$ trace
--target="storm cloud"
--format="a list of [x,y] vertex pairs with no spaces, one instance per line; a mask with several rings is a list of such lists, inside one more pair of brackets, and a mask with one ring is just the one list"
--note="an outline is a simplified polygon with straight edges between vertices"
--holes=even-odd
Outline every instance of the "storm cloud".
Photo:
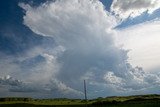
[[[98,97],[93,95],[95,91],[101,93],[100,90],[104,90],[104,92],[110,90],[110,88],[117,91],[119,90],[119,93],[123,93],[124,90],[129,92],[131,91],[145,89],[152,86],[147,78],[149,74],[145,73],[141,67],[132,67],[132,65],[128,63],[128,50],[125,50],[119,47],[117,47],[115,39],[116,39],[116,30],[112,29],[116,26],[117,22],[115,17],[105,10],[103,5],[100,1],[96,0],[67,0],[65,1],[62,0],[47,2],[37,7],[33,7],[30,5],[22,3],[18,4],[25,10],[24,24],[29,27],[32,31],[45,37],[52,37],[55,41],[57,45],[63,47],[64,51],[57,58],[57,63],[61,65],[61,66],[57,72],[56,78],[61,81],[67,86],[71,87],[76,90],[82,91],[82,85],[80,85],[83,79],[88,79],[89,88],[95,90],[90,90],[91,92],[89,93],[91,97]],[[111,91],[112,94],[116,92]],[[114,5],[115,1],[111,4]],[[109,96],[109,93],[105,94]]]
[[[0,58],[4,60],[0,61],[1,72],[0,87],[1,92],[9,92],[6,95],[0,94],[7,97],[11,92],[14,96],[15,93],[20,96],[42,97],[49,98],[58,97],[79,98],[83,98],[83,80],[85,79],[87,83],[88,96],[89,98],[102,97],[117,95],[139,94],[142,90],[145,92],[149,92],[151,88],[159,87],[160,83],[160,76],[155,73],[144,72],[146,71],[137,65],[132,65],[129,61],[128,50],[121,47],[117,41],[118,33],[122,33],[113,28],[118,25],[119,21],[115,15],[105,10],[104,5],[98,0],[55,0],[51,1],[48,1],[37,6],[31,4],[19,3],[18,5],[22,8],[24,13],[23,20],[23,24],[38,36],[51,40],[53,44],[43,41],[42,45],[36,46],[17,56],[8,56],[1,53]],[[113,1],[112,7],[111,7],[115,14],[122,14],[116,11],[115,5],[119,1]],[[17,83],[18,86],[13,86],[12,83]],[[138,6],[136,9],[141,9],[142,6]],[[129,14],[127,9],[122,9],[128,13]],[[148,8],[151,8],[147,1]],[[10,75],[11,77],[6,77],[6,75]]]

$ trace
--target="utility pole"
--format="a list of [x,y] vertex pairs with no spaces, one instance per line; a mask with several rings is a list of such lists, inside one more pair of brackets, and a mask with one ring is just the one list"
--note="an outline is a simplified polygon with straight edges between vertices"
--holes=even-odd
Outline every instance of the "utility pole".
[[86,85],[86,81],[84,79],[84,88],[85,100],[87,103],[87,94]]

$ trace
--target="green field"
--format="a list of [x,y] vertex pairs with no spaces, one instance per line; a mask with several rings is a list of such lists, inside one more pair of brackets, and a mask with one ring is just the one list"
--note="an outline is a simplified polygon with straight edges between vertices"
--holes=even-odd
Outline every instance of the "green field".
[[89,100],[86,102],[85,100],[77,99],[68,99],[64,98],[58,99],[41,99],[23,98],[0,98],[0,107],[72,107],[92,107],[156,107],[160,106],[160,95],[139,95],[135,96],[119,96],[121,97],[116,96],[112,97],[100,98]]

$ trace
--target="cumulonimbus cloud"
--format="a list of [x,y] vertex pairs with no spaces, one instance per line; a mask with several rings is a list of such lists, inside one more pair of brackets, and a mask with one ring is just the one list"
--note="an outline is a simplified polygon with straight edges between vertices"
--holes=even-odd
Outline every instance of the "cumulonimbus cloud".
[[[56,78],[61,81],[63,81],[66,86],[70,86],[74,89],[79,90],[82,85],[78,85],[84,78],[88,80],[90,84],[90,88],[97,90],[102,90],[100,86],[94,84],[103,84],[103,86],[110,85],[114,87],[118,88],[122,90],[136,90],[145,89],[146,87],[150,87],[150,83],[146,81],[146,76],[149,75],[142,71],[144,70],[138,67],[134,68],[127,62],[128,58],[127,53],[129,51],[121,49],[117,47],[114,38],[114,32],[115,32],[112,28],[116,25],[116,21],[115,17],[105,10],[102,3],[97,0],[59,0],[51,2],[47,2],[37,7],[33,7],[27,4],[20,3],[19,5],[25,10],[24,23],[27,26],[34,32],[43,36],[47,36],[51,37],[55,40],[56,44],[62,46],[65,50],[57,59],[58,63],[62,65],[58,71]],[[123,8],[122,4],[118,7],[119,1],[114,1],[112,5],[112,11],[115,11],[116,14],[120,14],[115,8]],[[128,15],[128,11],[133,10],[128,8],[119,10],[123,12]],[[152,2],[146,2],[147,8],[154,7],[148,4]],[[132,7],[141,10],[142,6]],[[126,2],[123,5],[129,6],[130,3]]]
[[[28,86],[28,90],[31,89],[34,93],[38,92],[44,95],[48,95],[45,97],[82,97],[83,85],[83,79],[87,79],[88,88],[90,91],[88,94],[90,98],[102,96],[123,94],[123,92],[137,91],[143,89],[157,85],[159,85],[159,77],[154,74],[145,73],[143,69],[139,67],[134,68],[131,64],[128,63],[128,51],[121,48],[117,47],[115,39],[115,34],[116,30],[112,29],[118,24],[116,18],[110,13],[105,10],[103,4],[98,0],[55,0],[44,3],[39,6],[32,6],[28,4],[21,3],[19,4],[25,11],[24,20],[24,24],[35,33],[45,37],[48,36],[54,39],[56,45],[51,46],[47,49],[43,47],[36,49],[28,50],[27,54],[17,58],[12,58],[6,59],[5,65],[8,65],[8,68],[4,68],[2,69],[8,71],[2,75],[11,75],[16,77],[14,78],[19,78],[26,83],[25,88]],[[10,88],[12,89],[9,91],[20,92],[24,91],[27,92],[27,90],[24,90],[24,86],[16,88]],[[45,46],[50,45],[45,42]],[[4,66],[1,63],[0,66]]]

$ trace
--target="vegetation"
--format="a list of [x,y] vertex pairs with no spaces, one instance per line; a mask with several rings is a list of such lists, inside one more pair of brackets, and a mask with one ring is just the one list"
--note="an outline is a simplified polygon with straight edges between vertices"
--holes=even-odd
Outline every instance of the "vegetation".
[[103,98],[99,98],[86,101],[81,99],[65,99],[67,98],[59,99],[41,99],[23,98],[0,98],[0,107],[35,107],[39,106],[42,107],[48,107],[50,106],[55,107],[59,106],[58,107],[64,106],[68,107],[72,106],[81,107],[85,107],[87,103],[87,107],[95,107],[100,106],[102,107],[107,105],[107,107],[128,107],[126,106],[135,107],[155,107],[160,106],[160,95],[152,94],[154,95],[145,95],[127,96],[116,96]]

